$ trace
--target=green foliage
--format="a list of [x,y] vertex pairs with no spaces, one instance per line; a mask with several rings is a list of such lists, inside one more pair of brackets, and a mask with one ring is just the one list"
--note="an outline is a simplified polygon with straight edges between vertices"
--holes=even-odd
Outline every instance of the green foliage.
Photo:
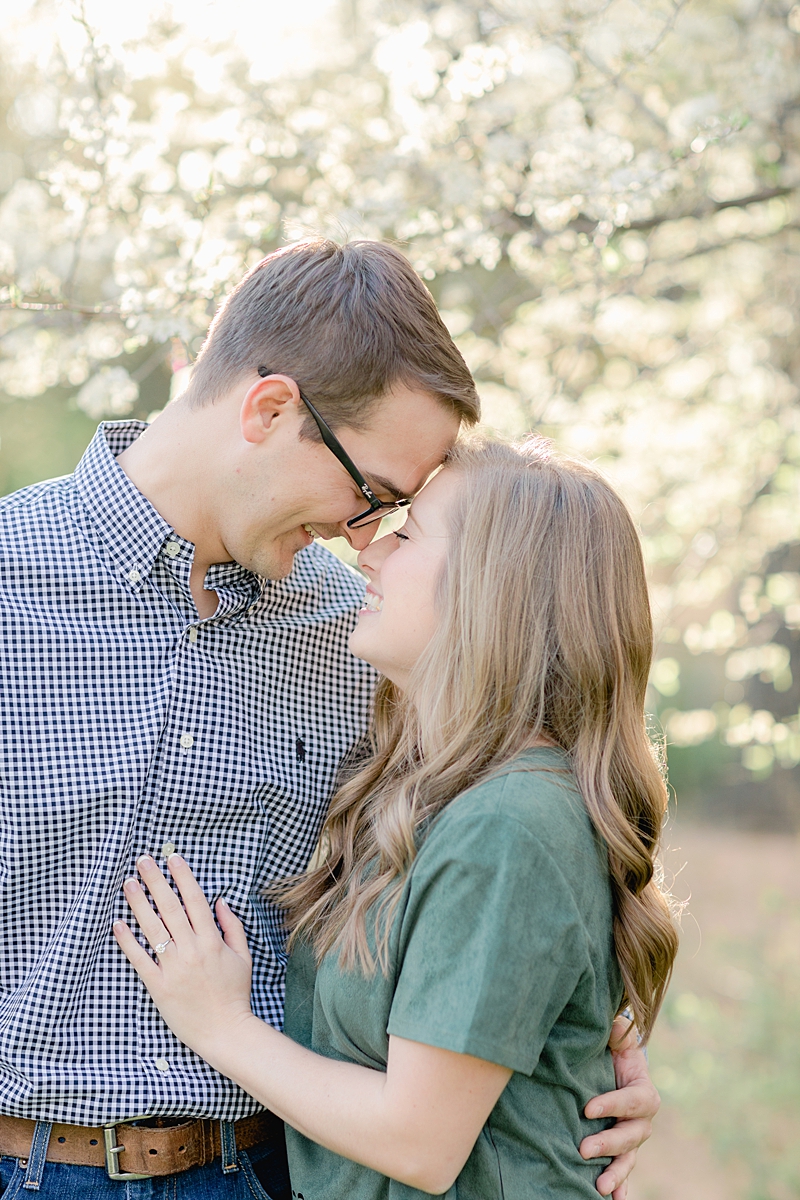
[[0,407],[0,496],[34,482],[72,472],[94,431],[95,423],[79,410],[70,407],[65,397],[51,394],[42,397],[7,402]]

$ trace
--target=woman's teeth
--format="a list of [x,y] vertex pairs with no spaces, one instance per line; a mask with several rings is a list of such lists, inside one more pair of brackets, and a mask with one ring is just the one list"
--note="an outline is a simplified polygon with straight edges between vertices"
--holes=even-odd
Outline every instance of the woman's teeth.
[[383,601],[381,597],[373,593],[368,592],[365,597],[364,608],[369,611],[380,612],[382,608]]
[[313,538],[317,537],[315,529],[309,524],[304,524],[303,528],[307,534]]

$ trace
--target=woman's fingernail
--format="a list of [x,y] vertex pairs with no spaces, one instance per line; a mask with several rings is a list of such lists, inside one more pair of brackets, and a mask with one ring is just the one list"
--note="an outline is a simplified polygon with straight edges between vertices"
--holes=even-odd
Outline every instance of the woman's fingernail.
[[141,871],[142,869],[146,870],[155,865],[154,860],[150,855],[141,855],[137,860],[137,865]]
[[230,911],[230,906],[226,900],[222,897],[219,897],[219,902],[221,906]]
[[125,880],[123,886],[125,891],[135,891],[140,890],[140,886],[135,878],[130,878]]

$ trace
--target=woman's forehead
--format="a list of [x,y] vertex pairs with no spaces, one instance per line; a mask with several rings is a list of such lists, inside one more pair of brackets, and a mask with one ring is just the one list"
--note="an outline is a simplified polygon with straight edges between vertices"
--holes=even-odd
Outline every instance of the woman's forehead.
[[444,526],[447,521],[447,516],[455,500],[460,482],[458,472],[452,468],[445,466],[432,477],[415,497],[409,510],[409,518],[426,531],[429,526],[437,526],[430,531],[440,533],[439,526]]

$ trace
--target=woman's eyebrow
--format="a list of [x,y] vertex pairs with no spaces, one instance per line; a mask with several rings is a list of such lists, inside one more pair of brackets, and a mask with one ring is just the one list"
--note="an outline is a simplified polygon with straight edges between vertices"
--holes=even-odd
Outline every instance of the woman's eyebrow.
[[413,502],[407,511],[407,516],[404,524],[413,524],[418,531],[424,535],[424,529],[418,518],[415,515],[413,509]]
[[[436,533],[430,532],[430,526],[427,532],[424,526],[420,521],[419,518],[414,516],[413,507],[413,502],[411,506],[407,511],[407,516],[403,528],[410,523],[414,525],[416,531],[418,531],[423,537],[435,539],[450,537],[449,533]],[[431,513],[429,517],[435,516]]]

